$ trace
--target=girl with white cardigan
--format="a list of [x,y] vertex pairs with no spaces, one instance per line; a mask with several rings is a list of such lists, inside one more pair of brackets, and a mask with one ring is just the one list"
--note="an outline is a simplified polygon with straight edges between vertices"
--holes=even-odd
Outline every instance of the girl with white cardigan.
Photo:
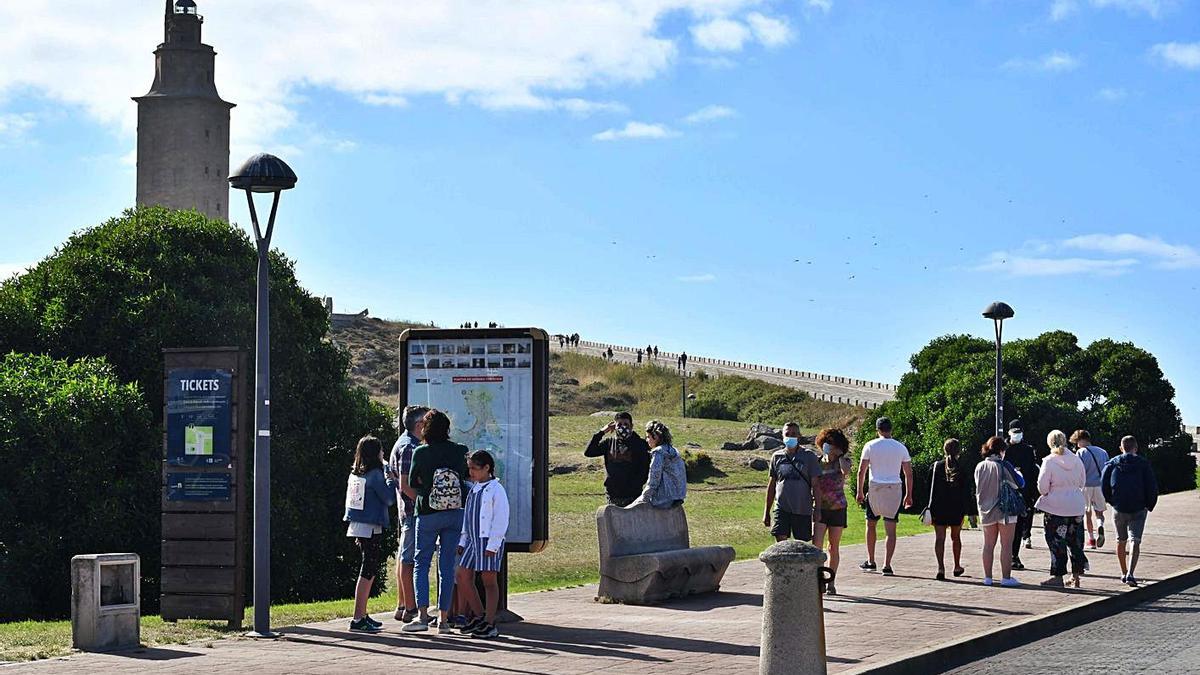
[[1082,490],[1086,482],[1086,471],[1081,459],[1067,449],[1067,438],[1064,432],[1054,429],[1046,439],[1052,453],[1043,460],[1038,479],[1038,486],[1041,496],[1034,506],[1044,513],[1044,534],[1051,555],[1050,578],[1042,582],[1042,586],[1063,587],[1069,553],[1072,575],[1072,583],[1077,589],[1087,561],[1083,552],[1085,502]]
[[[457,572],[456,588],[460,589],[474,618],[460,629],[460,633],[482,638],[494,638],[499,634],[495,625],[499,594],[497,575],[501,566],[505,539],[509,522],[509,504],[505,489],[495,477],[495,461],[491,454],[483,450],[477,450],[470,453],[467,459],[469,477],[473,484],[465,505],[463,526],[457,551],[461,558]],[[486,612],[482,606],[475,584],[475,573],[481,574],[486,596]]]

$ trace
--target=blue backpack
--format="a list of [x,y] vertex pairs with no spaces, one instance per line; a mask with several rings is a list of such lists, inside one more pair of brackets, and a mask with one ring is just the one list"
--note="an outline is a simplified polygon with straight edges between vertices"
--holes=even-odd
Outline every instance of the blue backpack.
[[1003,472],[1000,481],[997,504],[1001,512],[1008,517],[1025,515],[1026,507],[1024,498],[1015,485],[1017,483],[1015,475],[1010,483],[1007,476],[1014,470],[1005,462],[1000,462]]

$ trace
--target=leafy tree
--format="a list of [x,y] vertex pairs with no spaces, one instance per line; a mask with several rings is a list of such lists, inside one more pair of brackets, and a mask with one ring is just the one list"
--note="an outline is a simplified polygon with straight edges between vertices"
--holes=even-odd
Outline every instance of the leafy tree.
[[0,473],[0,589],[0,620],[63,616],[70,612],[70,560],[73,555],[101,552],[124,552],[133,547],[142,557],[143,569],[157,569],[159,558],[158,533],[159,477],[156,459],[160,437],[152,429],[150,411],[137,385],[121,383],[104,359],[82,359],[72,363],[43,356],[12,353],[0,359],[0,463],[6,470]]
[[[146,428],[162,429],[163,347],[241,346],[251,351],[254,344],[257,253],[245,232],[197,213],[152,207],[131,210],[97,227],[77,232],[60,249],[23,275],[0,284],[0,354],[16,351],[69,359],[105,357],[118,380],[138,384],[151,415]],[[341,523],[344,483],[355,441],[366,432],[376,433],[389,445],[396,436],[391,414],[348,383],[348,355],[325,338],[329,320],[320,302],[297,284],[293,263],[277,251],[270,252],[272,395],[272,538],[273,553],[272,596],[278,600],[304,601],[349,595],[356,575],[357,557]],[[144,539],[125,545],[140,552],[156,547],[159,535],[156,515]],[[145,565],[147,600],[157,601],[156,566]],[[161,447],[152,448],[154,460],[161,459]]]
[[[1003,377],[1006,417],[1022,419],[1027,441],[1039,448],[1050,431],[1058,428],[1069,435],[1074,429],[1088,429],[1095,443],[1115,454],[1120,436],[1134,435],[1156,468],[1157,479],[1165,491],[1195,488],[1195,463],[1186,451],[1191,441],[1180,435],[1180,415],[1173,401],[1175,391],[1164,376],[1154,356],[1132,344],[1103,339],[1081,349],[1076,336],[1064,331],[1051,331],[1032,339],[1011,341],[1003,346]],[[994,431],[994,342],[961,334],[938,337],[910,359],[911,371],[904,375],[893,399],[875,412],[893,420],[895,436],[907,444],[914,459],[915,487],[914,510],[924,507],[931,465],[940,457],[944,439],[958,437],[965,447],[963,458],[971,464],[978,460],[977,450]],[[875,435],[872,423],[860,428],[859,447]]]

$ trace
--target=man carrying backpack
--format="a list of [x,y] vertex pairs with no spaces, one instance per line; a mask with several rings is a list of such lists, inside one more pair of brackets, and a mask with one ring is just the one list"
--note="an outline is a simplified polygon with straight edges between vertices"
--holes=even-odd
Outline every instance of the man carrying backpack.
[[[1122,582],[1132,587],[1137,587],[1135,572],[1140,550],[1140,543],[1148,511],[1154,510],[1158,495],[1157,483],[1150,462],[1138,454],[1138,444],[1134,436],[1124,436],[1120,442],[1121,455],[1108,461],[1103,468],[1101,487],[1105,500],[1115,508],[1113,520],[1117,533],[1117,555],[1122,572]],[[1132,553],[1127,567],[1126,558],[1126,540],[1132,540]]]
[[467,447],[449,440],[450,420],[446,414],[438,410],[431,410],[422,418],[425,444],[414,449],[408,483],[416,493],[416,524],[415,584],[419,616],[401,629],[406,632],[426,631],[432,620],[428,612],[429,598],[429,573],[435,548],[439,549],[439,580],[438,597],[440,616],[438,623],[439,634],[450,632],[448,619],[455,578],[455,553],[463,525],[464,481],[468,475],[466,460]]

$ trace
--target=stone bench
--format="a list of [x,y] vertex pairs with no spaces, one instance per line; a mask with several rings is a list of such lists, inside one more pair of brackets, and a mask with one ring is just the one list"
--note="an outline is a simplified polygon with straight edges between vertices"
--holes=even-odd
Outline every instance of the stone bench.
[[667,599],[717,590],[728,566],[735,556],[734,548],[727,546],[711,546],[690,548],[686,517],[682,506],[659,510],[645,503],[624,509],[611,505],[602,506],[597,512],[601,576],[597,601],[633,604],[654,604]]

